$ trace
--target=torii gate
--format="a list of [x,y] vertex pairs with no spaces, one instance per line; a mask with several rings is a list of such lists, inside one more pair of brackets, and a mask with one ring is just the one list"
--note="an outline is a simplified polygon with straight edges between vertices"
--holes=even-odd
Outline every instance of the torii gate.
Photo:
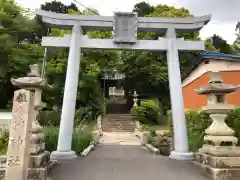
[[[189,32],[198,31],[211,20],[210,15],[200,17],[180,18],[165,18],[137,17],[137,13],[115,13],[115,16],[93,16],[71,15],[49,12],[41,10],[36,10],[36,14],[42,17],[43,22],[47,23],[52,27],[63,29],[72,29],[72,35],[66,35],[63,37],[43,37],[42,42],[42,46],[47,47],[70,47],[69,53],[64,94],[58,144],[57,150],[52,153],[52,158],[61,159],[67,159],[76,157],[75,152],[71,150],[72,135],[73,129],[75,109],[79,74],[81,49],[107,49],[153,51],[167,51],[168,71],[173,121],[174,137],[174,151],[171,151],[170,158],[180,160],[189,160],[193,158],[193,153],[189,152],[186,124],[184,108],[181,81],[181,77],[178,51],[192,51],[205,49],[204,42],[200,41],[186,41],[182,38],[176,39],[176,33],[183,32]],[[90,39],[85,35],[83,35],[83,31],[92,30],[104,30],[114,31],[114,39]],[[164,35],[167,37],[156,40],[137,40],[137,32],[156,32]]]

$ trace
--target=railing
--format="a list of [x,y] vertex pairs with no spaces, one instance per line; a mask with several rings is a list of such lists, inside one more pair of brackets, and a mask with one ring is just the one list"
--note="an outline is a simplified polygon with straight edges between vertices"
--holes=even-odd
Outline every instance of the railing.
[[89,111],[88,113],[83,119],[79,125],[79,128],[81,128],[83,124],[88,118],[92,113],[92,111]]

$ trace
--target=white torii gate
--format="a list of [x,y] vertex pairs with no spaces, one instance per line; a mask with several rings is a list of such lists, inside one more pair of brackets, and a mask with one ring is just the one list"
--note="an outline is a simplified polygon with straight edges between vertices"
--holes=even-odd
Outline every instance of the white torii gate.
[[[188,18],[161,18],[139,17],[134,13],[115,13],[115,17],[101,16],[86,16],[61,14],[40,10],[36,10],[36,14],[42,17],[43,21],[53,27],[65,29],[72,29],[72,35],[66,35],[63,37],[43,37],[42,42],[42,46],[47,47],[70,47],[66,77],[64,97],[63,102],[61,119],[58,144],[57,150],[52,153],[52,158],[59,159],[67,159],[76,157],[75,152],[71,150],[72,135],[73,129],[75,109],[79,74],[81,49],[107,49],[130,50],[153,51],[167,51],[168,71],[173,121],[174,139],[174,151],[171,151],[170,158],[180,160],[189,160],[193,158],[193,153],[189,152],[186,124],[184,109],[181,81],[181,77],[178,51],[193,51],[206,49],[202,41],[187,41],[182,38],[176,39],[176,33],[181,32],[187,32],[198,31],[211,20],[211,16],[194,17]],[[114,31],[114,39],[90,39],[85,35],[83,35],[83,31],[92,30],[104,30]],[[157,32],[166,36],[166,38],[160,38],[157,40],[137,40],[137,32]]]

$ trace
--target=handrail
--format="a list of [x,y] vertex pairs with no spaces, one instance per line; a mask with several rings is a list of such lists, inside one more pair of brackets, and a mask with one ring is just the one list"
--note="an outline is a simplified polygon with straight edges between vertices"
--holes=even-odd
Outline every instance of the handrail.
[[88,113],[84,118],[79,125],[79,128],[81,128],[81,127],[86,120],[92,113],[92,111],[89,111]]

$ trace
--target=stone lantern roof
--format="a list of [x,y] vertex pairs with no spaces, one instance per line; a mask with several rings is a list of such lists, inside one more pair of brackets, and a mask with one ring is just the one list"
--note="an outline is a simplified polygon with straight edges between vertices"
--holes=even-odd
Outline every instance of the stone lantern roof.
[[206,94],[204,95],[211,94],[226,94],[234,92],[240,89],[240,86],[235,86],[231,85],[223,84],[223,80],[221,78],[219,73],[217,72],[211,72],[210,79],[208,84],[200,88],[200,90],[195,91],[199,94]]

